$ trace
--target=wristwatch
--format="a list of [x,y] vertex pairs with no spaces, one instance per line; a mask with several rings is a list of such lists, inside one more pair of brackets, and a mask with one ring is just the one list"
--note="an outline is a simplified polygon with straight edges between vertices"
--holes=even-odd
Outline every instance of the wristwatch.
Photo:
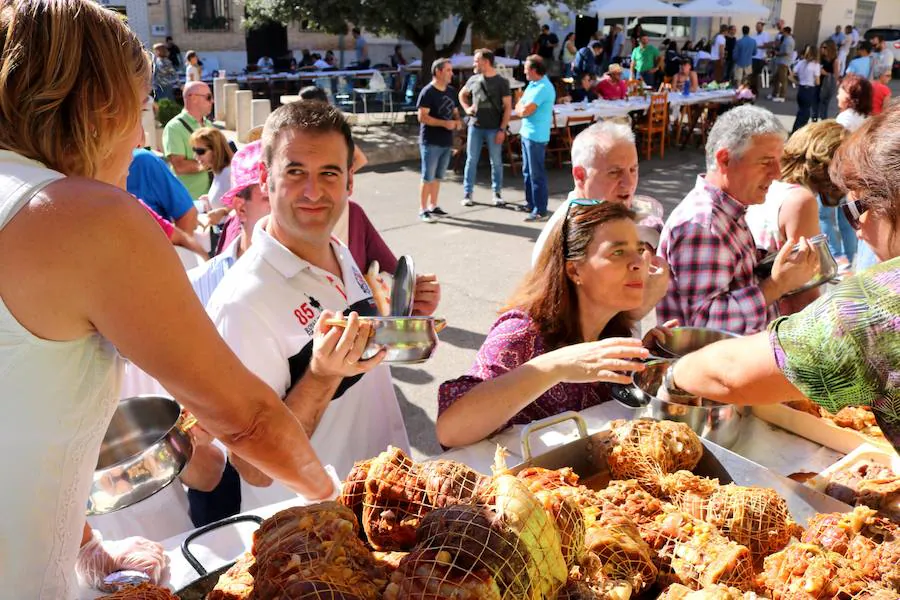
[[677,386],[674,380],[674,368],[678,361],[673,361],[666,370],[663,380],[663,388],[670,393],[680,395],[687,395],[688,393]]

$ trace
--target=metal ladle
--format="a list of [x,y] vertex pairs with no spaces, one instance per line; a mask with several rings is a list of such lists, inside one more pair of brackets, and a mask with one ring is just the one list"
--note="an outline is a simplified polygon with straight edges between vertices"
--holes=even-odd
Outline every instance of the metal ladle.
[[413,312],[414,304],[415,283],[416,279],[414,263],[412,257],[408,255],[404,255],[399,258],[398,263],[393,276],[393,283],[390,301],[390,316],[400,317],[411,316]]

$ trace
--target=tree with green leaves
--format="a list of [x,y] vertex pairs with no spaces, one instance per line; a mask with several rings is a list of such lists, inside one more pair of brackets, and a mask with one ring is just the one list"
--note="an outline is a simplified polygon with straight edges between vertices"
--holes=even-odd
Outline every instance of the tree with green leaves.
[[[570,9],[577,10],[586,7],[589,0],[568,0],[566,5],[557,4],[547,5],[537,0],[246,0],[248,28],[270,19],[285,24],[307,20],[315,21],[324,31],[336,34],[347,34],[348,22],[378,35],[394,36],[409,40],[422,52],[422,64],[427,69],[434,59],[458,53],[469,29],[489,39],[508,40],[528,32],[537,32],[538,25],[534,10],[558,19]],[[436,41],[442,22],[453,17],[456,27],[453,38],[449,43],[439,48]]]

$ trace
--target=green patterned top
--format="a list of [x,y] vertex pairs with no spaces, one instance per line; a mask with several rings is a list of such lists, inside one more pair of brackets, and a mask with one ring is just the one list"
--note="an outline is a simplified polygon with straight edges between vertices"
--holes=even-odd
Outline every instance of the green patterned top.
[[788,379],[811,400],[833,413],[847,406],[869,406],[885,436],[896,449],[900,449],[900,258],[894,258],[842,282],[830,295],[824,296],[799,313],[776,320],[769,327],[771,344],[779,367]]

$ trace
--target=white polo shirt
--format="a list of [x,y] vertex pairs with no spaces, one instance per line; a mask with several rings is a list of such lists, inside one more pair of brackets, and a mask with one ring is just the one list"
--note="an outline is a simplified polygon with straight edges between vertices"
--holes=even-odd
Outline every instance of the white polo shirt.
[[767,52],[763,46],[771,42],[771,37],[767,31],[763,31],[753,36],[756,42],[757,48],[754,58],[758,60],[766,60]]
[[[342,277],[338,278],[298,257],[271,236],[265,229],[268,219],[262,219],[255,229],[252,245],[227,273],[211,297],[207,309],[220,334],[245,365],[271,387],[283,398],[307,369],[311,354],[314,327],[322,311],[328,309],[340,312],[354,310],[363,315],[376,315],[371,293],[348,248],[333,238],[331,245],[340,265]],[[380,365],[360,378],[346,378],[324,413],[311,441],[321,461],[333,465],[339,477],[345,478],[355,461],[375,456],[391,445],[409,451],[409,442],[388,366]],[[246,500],[242,505],[243,510],[251,509]]]

